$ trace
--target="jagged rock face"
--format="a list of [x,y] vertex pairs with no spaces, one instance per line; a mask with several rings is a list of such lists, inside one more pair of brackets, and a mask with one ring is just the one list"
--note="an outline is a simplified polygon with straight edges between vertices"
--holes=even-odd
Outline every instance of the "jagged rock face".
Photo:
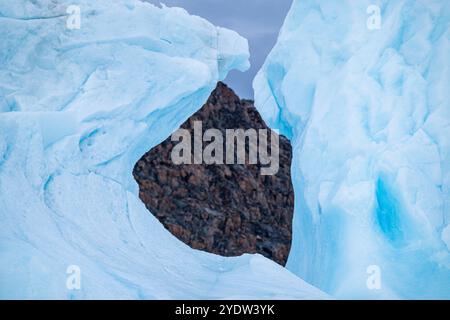
[[[293,206],[294,206],[293,190],[290,177],[291,149],[289,141],[280,135],[280,168],[276,175],[261,176],[259,164],[209,165],[204,164],[174,165],[171,159],[171,151],[178,142],[172,142],[170,137],[144,155],[135,166],[133,173],[140,187],[140,197],[147,207],[172,234],[193,248],[225,256],[236,256],[245,253],[259,253],[282,265],[286,263],[291,243]],[[225,129],[268,129],[253,105],[252,101],[239,99],[225,84],[219,83],[204,106],[187,120],[181,127],[190,131],[193,137],[193,122],[201,120],[203,125],[203,131],[209,128],[216,128],[225,133]]]

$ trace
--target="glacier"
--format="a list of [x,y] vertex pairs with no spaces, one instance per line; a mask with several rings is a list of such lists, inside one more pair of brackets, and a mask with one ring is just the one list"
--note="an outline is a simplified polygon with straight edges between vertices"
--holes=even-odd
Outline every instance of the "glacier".
[[[191,249],[169,233],[145,207],[138,197],[138,187],[132,176],[132,167],[144,153],[162,141],[202,105],[216,84],[232,69],[245,70],[249,67],[248,42],[233,31],[218,27],[179,8],[157,7],[139,0],[58,0],[0,1],[0,221],[0,298],[5,299],[121,299],[264,298],[321,299],[329,296],[279,265],[259,255],[226,258]],[[79,287],[68,286],[73,270],[79,270]],[[424,168],[430,167],[425,156],[422,160]]]
[[[293,241],[287,268],[305,280],[337,298],[450,299],[450,42],[450,2],[443,0],[390,1],[382,0],[335,0],[294,0],[275,46],[254,81],[256,107],[268,124],[290,138],[293,146],[292,176],[295,192],[295,209],[293,225]],[[374,288],[370,282],[376,276],[379,282]]]

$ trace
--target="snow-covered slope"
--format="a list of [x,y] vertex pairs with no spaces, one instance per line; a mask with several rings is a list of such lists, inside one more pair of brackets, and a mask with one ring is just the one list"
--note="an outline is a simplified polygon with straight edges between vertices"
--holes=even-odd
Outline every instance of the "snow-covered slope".
[[[188,15],[184,10],[172,8],[158,8],[143,2],[131,0],[21,1],[0,2],[0,247],[0,298],[321,298],[325,295],[278,265],[258,255],[246,255],[236,258],[225,258],[193,250],[174,238],[146,209],[137,196],[137,186],[132,176],[132,167],[142,154],[163,140],[203,103],[217,83],[232,69],[244,70],[249,66],[247,41],[232,31],[215,27],[201,18]],[[81,290],[68,290],[65,282],[75,274],[72,265],[79,267],[81,274]],[[76,18],[66,13],[67,6],[77,4],[81,14],[80,29],[66,28],[76,26]],[[76,13],[72,6],[68,13]]]
[[[254,82],[257,107],[269,124],[291,138],[294,150],[293,173],[296,201],[294,224],[294,240],[288,264],[289,269],[311,283],[338,297],[431,298],[450,298],[450,90],[450,2],[446,0],[389,1],[347,0],[295,0],[281,32],[278,42]],[[377,9],[381,14],[381,29],[377,28]],[[377,275],[381,275],[379,291],[376,279]]]

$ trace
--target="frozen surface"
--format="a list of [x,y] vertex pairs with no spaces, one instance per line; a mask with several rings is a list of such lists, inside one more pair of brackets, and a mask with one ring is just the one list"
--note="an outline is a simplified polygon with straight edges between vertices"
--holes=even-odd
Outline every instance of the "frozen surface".
[[[193,250],[174,238],[147,210],[138,197],[138,188],[132,176],[132,167],[142,154],[163,140],[204,103],[217,81],[223,79],[230,69],[245,70],[248,66],[248,47],[246,41],[233,31],[217,28],[201,18],[190,16],[183,9],[160,8],[138,1],[90,1],[21,0],[0,2],[0,247],[0,298],[119,298],[123,299],[186,298],[322,298],[327,296],[283,268],[259,255],[246,255],[236,258],[225,258]],[[81,7],[81,29],[67,29],[66,7],[75,2]],[[81,269],[81,290],[68,290],[66,286],[66,270],[73,264]]]
[[[257,107],[270,126],[278,128],[292,140],[294,152],[292,172],[296,196],[293,245],[287,267],[307,281],[338,297],[351,298],[450,298],[450,79],[450,2],[427,0],[409,1],[295,0],[281,32],[278,42],[254,82]],[[369,290],[365,284],[374,265],[379,267],[381,278],[379,290]],[[381,29],[367,28],[367,21],[374,13],[369,5],[378,5],[381,15]]]

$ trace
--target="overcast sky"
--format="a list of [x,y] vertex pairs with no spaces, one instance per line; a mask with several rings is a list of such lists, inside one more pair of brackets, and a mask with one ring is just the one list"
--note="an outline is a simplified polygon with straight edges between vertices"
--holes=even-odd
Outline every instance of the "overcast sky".
[[164,3],[168,6],[184,7],[188,12],[205,18],[214,24],[234,30],[249,40],[251,58],[250,56],[251,67],[250,70],[244,73],[237,71],[232,71],[225,81],[230,87],[236,91],[241,98],[253,98],[252,80],[262,65],[265,59],[276,41],[278,33],[293,0],[146,0],[154,4]]

